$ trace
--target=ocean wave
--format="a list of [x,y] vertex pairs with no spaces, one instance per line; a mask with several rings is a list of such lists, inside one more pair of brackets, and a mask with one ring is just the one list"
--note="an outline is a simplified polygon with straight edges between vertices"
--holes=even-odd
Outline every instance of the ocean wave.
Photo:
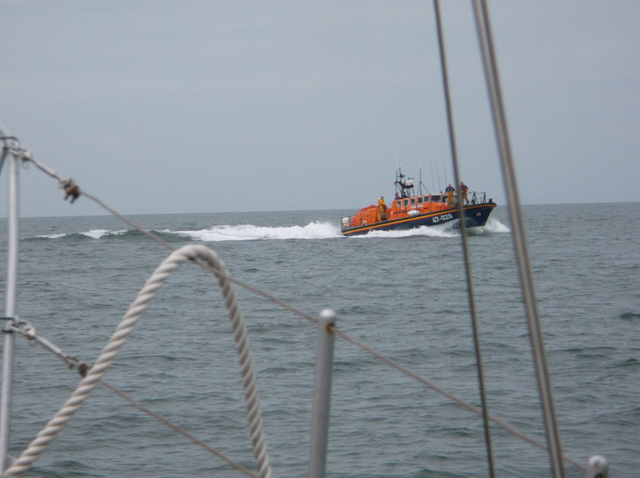
[[[150,231],[155,235],[167,238],[185,238],[196,241],[206,242],[269,240],[312,239],[326,239],[342,237],[340,228],[336,223],[315,221],[302,226],[260,226],[248,224],[234,225],[219,225],[197,230],[173,230],[167,229]],[[450,225],[445,224],[440,226],[421,227],[407,230],[385,231],[372,231],[364,235],[352,236],[360,239],[367,238],[403,238],[420,236],[446,238],[459,237],[459,232]],[[143,234],[137,230],[117,229],[113,230],[96,228],[80,232],[43,234],[30,238],[37,240],[47,240],[88,239],[96,240],[105,239],[134,237]],[[497,220],[490,219],[484,231],[491,233],[499,233],[510,232],[509,228]]]
[[121,230],[111,231],[103,229],[93,229],[86,232],[81,232],[80,234],[93,239],[99,239],[103,237],[110,236],[121,236],[127,233],[127,230]]
[[[433,226],[424,226],[417,228],[405,230],[384,231],[374,230],[365,235],[352,236],[359,238],[369,238],[373,237],[380,238],[401,238],[421,236],[427,237],[448,238],[460,237],[460,231],[451,223]],[[512,232],[508,227],[496,219],[490,218],[485,227],[484,233],[497,234]]]
[[258,240],[273,239],[277,240],[296,239],[325,239],[339,237],[341,236],[338,226],[332,223],[315,221],[303,226],[282,226],[278,227],[270,226],[240,225],[219,225],[204,229],[192,231],[187,230],[177,231],[162,231],[166,233],[174,234],[194,240],[205,242],[236,241]]
[[630,321],[636,320],[640,319],[640,313],[630,312],[626,312],[619,315],[619,318],[623,320]]
[[434,226],[424,226],[417,228],[402,230],[383,231],[377,230],[373,230],[366,234],[353,236],[352,237],[360,239],[365,238],[392,238],[425,237],[435,237],[446,238],[459,237],[459,233],[451,226],[446,225]]
[[498,220],[490,217],[485,226],[485,232],[492,233],[510,233],[511,231],[509,227],[502,223]]
[[95,229],[91,229],[87,231],[72,233],[63,233],[43,234],[35,236],[34,239],[51,239],[78,238],[101,239],[101,238],[113,236],[122,236],[132,231],[124,230],[117,230]]

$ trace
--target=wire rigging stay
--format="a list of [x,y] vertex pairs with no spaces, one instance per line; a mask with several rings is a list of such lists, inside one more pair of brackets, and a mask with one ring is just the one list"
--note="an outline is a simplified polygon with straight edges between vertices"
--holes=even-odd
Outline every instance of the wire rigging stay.
[[[80,188],[73,178],[63,176],[35,159],[30,151],[22,147],[17,138],[6,134],[0,127],[0,140],[4,144],[0,161],[0,174],[8,159],[10,163],[7,281],[7,297],[4,315],[4,335],[2,387],[0,399],[0,471],[4,470],[3,476],[18,476],[26,472],[85,402],[98,384],[105,386],[137,408],[154,417],[248,475],[270,478],[272,474],[264,436],[255,375],[246,330],[233,285],[242,287],[277,304],[299,316],[317,324],[318,318],[299,309],[270,293],[231,277],[214,251],[202,245],[190,245],[177,249]],[[30,323],[19,318],[16,309],[18,253],[18,164],[25,166],[34,165],[38,170],[55,179],[71,204],[83,196],[172,252],[145,283],[93,365],[84,364],[38,334]],[[172,272],[185,262],[191,262],[213,273],[217,279],[227,308],[239,357],[251,440],[258,476],[234,463],[174,424],[145,408],[102,379],[150,302]],[[506,190],[513,233],[514,247],[543,414],[542,418],[546,434],[546,444],[527,436],[519,430],[500,419],[489,414],[486,401],[469,258],[465,234],[464,208],[459,200],[459,219],[461,223],[463,252],[479,383],[481,408],[456,396],[344,332],[332,322],[327,331],[360,348],[386,364],[483,419],[490,476],[494,476],[489,423],[495,424],[515,436],[548,452],[553,477],[565,477],[564,462],[569,463],[586,473],[585,478],[604,477],[609,470],[605,459],[599,456],[592,457],[586,467],[563,454],[538,313],[507,126],[486,1],[472,0],[473,10],[503,177]],[[13,370],[13,343],[15,334],[36,342],[63,360],[67,367],[80,370],[82,378],[76,390],[13,464],[8,466],[8,433],[10,429],[11,381]],[[438,0],[434,1],[455,184],[461,185],[458,165]],[[436,173],[439,181],[439,170],[436,162]],[[443,168],[447,184],[447,169]]]
[[[71,396],[10,468],[5,471],[5,476],[14,476],[24,473],[72,418],[89,396],[119,352],[151,300],[162,285],[179,266],[186,261],[198,259],[204,260],[216,270],[225,271],[224,265],[213,251],[203,245],[189,245],[175,251],[161,264],[147,281],[125,315],[105,347]],[[234,288],[228,278],[228,274],[216,274],[219,282],[232,325],[242,372],[252,444],[260,478],[268,478],[272,476],[262,429],[262,421],[254,372],[244,320],[239,308]]]
[[[90,391],[87,387],[101,383],[101,376],[117,354],[118,342],[126,340],[127,330],[131,330],[139,318],[129,314],[139,305],[145,306],[173,268],[187,260],[207,269],[215,274],[222,288],[226,303],[231,315],[233,310],[239,312],[237,305],[228,294],[232,284],[236,284],[278,304],[308,320],[317,323],[318,319],[310,314],[301,311],[270,293],[232,278],[222,263],[211,259],[216,253],[203,246],[187,246],[177,251],[171,246],[129,219],[116,213],[118,217],[124,218],[127,224],[134,224],[136,229],[146,231],[147,235],[166,247],[172,248],[172,253],[156,271],[159,275],[154,277],[156,273],[149,279],[130,308],[123,321],[104,350],[104,359],[98,359],[78,388],[78,396],[70,398],[58,417],[51,420],[51,430],[42,433],[33,441],[34,449],[30,453],[24,452],[25,459],[16,461],[13,466],[20,466],[22,471],[15,472],[8,468],[6,476],[13,476],[24,472],[55,436],[54,429],[64,427],[78,408],[72,409],[77,403],[78,407],[86,400]],[[446,391],[428,379],[424,378],[352,337],[337,327],[333,326],[334,333],[411,378],[451,400],[463,408],[477,415],[482,416],[482,410]],[[548,450],[546,445],[528,436],[499,418],[489,415],[489,420],[515,436],[543,450]],[[27,323],[16,318],[15,327],[23,327],[25,336],[39,337]],[[584,471],[585,467],[578,462],[567,457],[562,457],[565,461]],[[75,359],[59,351],[56,355],[60,356],[65,362],[75,364]],[[112,210],[99,200],[82,190],[81,194],[95,201],[108,210]],[[257,393],[249,392],[246,395],[248,403],[257,403]],[[263,439],[254,436],[257,425],[251,431],[253,441],[261,448]],[[264,463],[268,461],[265,454],[259,452],[254,455]],[[255,386],[255,377],[242,379],[244,383]],[[53,171],[39,162],[37,167],[44,171]],[[55,353],[56,347],[51,343],[49,349]],[[46,347],[47,340],[37,340]],[[248,354],[248,349],[243,349],[242,354]],[[59,175],[55,172],[54,178],[58,179]],[[30,157],[26,161],[36,161]],[[85,386],[88,381],[92,383]]]

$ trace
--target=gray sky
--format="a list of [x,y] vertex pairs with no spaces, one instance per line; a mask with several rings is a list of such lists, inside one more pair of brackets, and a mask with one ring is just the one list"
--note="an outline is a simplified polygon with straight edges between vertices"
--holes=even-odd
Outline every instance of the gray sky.
[[[0,0],[0,122],[43,162],[125,214],[358,208],[375,202],[380,194],[391,198],[396,165],[417,178],[421,167],[426,188],[442,190],[452,178],[432,1],[316,1],[110,0]],[[505,0],[488,2],[522,202],[526,204],[547,203],[640,201],[640,2],[634,0],[524,1]],[[504,195],[470,1],[441,1],[462,177],[472,190],[486,191],[501,205]],[[21,171],[21,212],[27,216],[104,213],[84,197],[70,207],[55,182],[32,168]],[[1,215],[6,214],[6,167],[0,185]]]

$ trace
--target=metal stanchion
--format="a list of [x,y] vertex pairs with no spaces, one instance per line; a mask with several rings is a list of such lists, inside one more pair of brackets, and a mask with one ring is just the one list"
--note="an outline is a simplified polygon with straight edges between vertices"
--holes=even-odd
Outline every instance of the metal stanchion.
[[309,478],[325,478],[326,462],[328,443],[329,418],[333,362],[334,342],[334,334],[330,327],[336,324],[336,315],[333,310],[325,309],[320,314],[318,333],[314,391],[314,400],[312,416],[309,463]]

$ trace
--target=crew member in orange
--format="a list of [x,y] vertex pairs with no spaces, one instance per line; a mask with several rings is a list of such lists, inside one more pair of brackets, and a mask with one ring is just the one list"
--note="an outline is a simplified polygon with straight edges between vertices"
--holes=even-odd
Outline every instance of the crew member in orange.
[[464,200],[464,204],[468,204],[469,203],[468,196],[468,187],[463,183],[465,182],[461,182],[460,185],[460,190]]
[[384,197],[380,197],[378,203],[379,221],[383,221],[388,219],[386,211],[387,211],[387,207],[384,201]]

